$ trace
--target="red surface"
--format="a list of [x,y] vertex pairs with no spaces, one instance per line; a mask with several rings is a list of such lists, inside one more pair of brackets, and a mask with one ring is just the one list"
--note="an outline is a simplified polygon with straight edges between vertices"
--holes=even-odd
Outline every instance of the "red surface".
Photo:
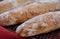
[[33,39],[33,38],[38,39],[60,39],[60,29],[57,30],[49,33],[47,34],[35,36],[32,38],[27,38],[23,38],[19,36],[15,33],[9,31],[0,26],[0,39]]
[[26,39],[28,38],[24,38],[20,37],[16,34],[7,30],[0,26],[0,39]]

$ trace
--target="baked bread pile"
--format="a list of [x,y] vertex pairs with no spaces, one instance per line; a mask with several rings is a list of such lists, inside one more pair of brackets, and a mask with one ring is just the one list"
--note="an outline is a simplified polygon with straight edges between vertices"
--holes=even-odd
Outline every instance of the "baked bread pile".
[[[3,26],[15,25],[15,24],[23,23],[23,24],[20,25],[20,26],[17,27],[16,32],[19,35],[23,37],[33,36],[38,34],[46,33],[57,29],[60,28],[60,1],[59,0],[4,0],[0,2],[0,25],[3,25]],[[23,22],[24,22],[24,23]]]

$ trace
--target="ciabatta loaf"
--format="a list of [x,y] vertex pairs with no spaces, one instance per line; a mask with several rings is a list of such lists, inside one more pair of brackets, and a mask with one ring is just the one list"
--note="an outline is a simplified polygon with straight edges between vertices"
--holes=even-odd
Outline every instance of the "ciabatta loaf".
[[51,32],[52,31],[60,28],[60,11],[54,11],[56,12],[51,12],[41,15],[35,17],[25,22],[19,26],[17,27],[16,32],[17,34],[23,37],[33,36],[36,35],[44,33]]

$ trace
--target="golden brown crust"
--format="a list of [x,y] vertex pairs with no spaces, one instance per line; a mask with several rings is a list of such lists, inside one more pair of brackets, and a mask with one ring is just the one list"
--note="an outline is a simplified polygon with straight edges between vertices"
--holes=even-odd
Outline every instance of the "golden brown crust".
[[16,32],[17,34],[24,37],[33,36],[39,34],[46,33],[57,29],[60,28],[60,20],[59,22],[60,18],[60,11],[55,11],[57,12],[51,12],[41,15],[35,17],[25,22],[21,25],[17,27]]
[[21,6],[26,5],[27,5],[36,1],[39,1],[37,0],[17,0],[19,6],[23,5]]
[[[54,3],[48,3],[48,2],[47,3],[41,3],[41,2],[34,2],[35,3],[30,4],[23,7],[19,7],[20,8],[14,9],[10,11],[5,12],[2,14],[0,15],[0,25],[13,25],[13,24],[17,24],[17,23],[23,22],[35,16],[39,15],[39,14],[43,14],[50,11],[55,11],[57,6],[56,6],[56,3],[55,2]],[[57,4],[59,4],[57,3]],[[58,9],[57,9],[58,10]],[[7,20],[6,19],[7,19]],[[6,20],[6,21],[5,20]],[[3,24],[2,24],[3,23]]]
[[4,0],[0,2],[0,13],[2,13],[6,11],[12,10],[14,8],[24,6],[31,3],[37,1],[35,0]]
[[13,9],[15,7],[10,3],[6,3],[4,4],[0,4],[0,13]]

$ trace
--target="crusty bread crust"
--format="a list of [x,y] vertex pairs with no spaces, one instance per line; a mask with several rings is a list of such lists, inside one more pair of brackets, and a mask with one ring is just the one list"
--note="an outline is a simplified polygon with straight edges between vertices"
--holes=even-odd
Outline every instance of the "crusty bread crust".
[[[59,3],[55,3],[56,2],[52,3],[54,2],[50,3],[48,3],[47,1],[47,3],[35,2],[34,3],[27,5],[26,6],[17,8],[3,13],[4,14],[0,14],[0,25],[5,25],[3,26],[8,25],[18,24],[18,23],[26,21],[26,20],[31,18],[40,14],[43,14],[47,12],[58,10],[56,7],[57,7],[57,4],[59,4],[60,5]],[[58,7],[60,8],[59,5]]]
[[0,14],[4,12],[5,12],[17,7],[16,3],[14,4],[12,0],[4,0],[0,2]]
[[31,3],[37,1],[35,0],[2,0],[4,1],[0,1],[0,13],[8,11],[14,8],[23,6]]
[[35,17],[25,22],[19,26],[17,27],[16,32],[17,34],[23,37],[33,36],[36,35],[49,32],[57,29],[60,28],[60,11],[55,11],[57,12],[51,12],[41,15]]

